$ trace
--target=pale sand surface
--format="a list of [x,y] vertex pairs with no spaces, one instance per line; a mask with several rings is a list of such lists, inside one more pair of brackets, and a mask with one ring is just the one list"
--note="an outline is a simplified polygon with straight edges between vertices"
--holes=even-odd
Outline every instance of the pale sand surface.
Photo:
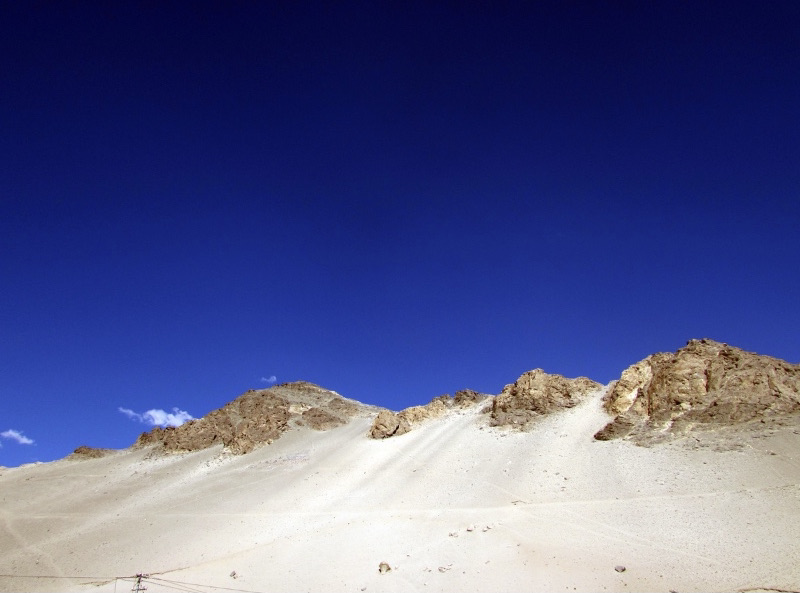
[[[598,442],[591,436],[607,422],[598,393],[579,406],[542,419],[530,433],[488,428],[480,406],[429,421],[406,435],[376,442],[365,437],[371,421],[364,417],[329,432],[294,431],[244,457],[224,455],[218,448],[190,454],[149,458],[149,451],[123,451],[101,459],[57,462],[4,470],[0,476],[0,575],[0,591],[129,591],[132,583],[113,579],[145,572],[163,580],[146,582],[149,591],[214,590],[201,585],[251,591],[724,591],[761,589],[800,590],[800,436],[795,428],[779,428],[763,438],[747,435],[740,450],[719,452],[709,447],[691,448],[694,439],[644,449],[621,441]],[[82,576],[86,579],[26,579],[19,575]],[[390,573],[378,573],[381,561],[391,565]]]

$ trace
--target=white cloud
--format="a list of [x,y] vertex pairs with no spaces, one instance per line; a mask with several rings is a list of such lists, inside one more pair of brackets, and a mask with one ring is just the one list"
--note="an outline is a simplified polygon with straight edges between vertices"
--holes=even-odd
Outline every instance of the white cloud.
[[178,426],[194,418],[189,413],[174,406],[172,414],[160,409],[153,409],[146,411],[143,415],[145,421],[155,426]]
[[119,407],[118,411],[126,415],[128,418],[142,422],[144,421],[141,415],[137,413],[130,409]]
[[170,426],[177,427],[190,420],[195,419],[189,413],[176,407],[172,408],[172,412],[167,412],[162,409],[151,409],[141,414],[127,408],[119,407],[118,411],[122,413],[132,420],[136,420],[151,426],[158,426],[163,427]]
[[277,381],[277,377],[274,375],[272,375],[269,377],[262,376],[260,380],[263,382],[268,383],[274,383]]
[[25,445],[29,445],[34,444],[34,440],[31,439],[25,436],[19,431],[12,429],[8,429],[0,434],[1,437],[15,441],[19,444]]

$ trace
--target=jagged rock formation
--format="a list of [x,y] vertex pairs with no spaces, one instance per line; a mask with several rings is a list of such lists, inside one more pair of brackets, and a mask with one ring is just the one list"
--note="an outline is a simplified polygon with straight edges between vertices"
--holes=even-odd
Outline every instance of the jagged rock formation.
[[213,411],[204,417],[186,423],[178,427],[156,428],[140,436],[134,446],[141,447],[155,445],[164,452],[193,451],[221,444],[233,453],[240,454],[246,453],[263,444],[269,444],[280,437],[291,426],[307,426],[316,430],[326,430],[346,423],[354,416],[370,412],[376,408],[343,398],[335,392],[327,390],[311,383],[301,381],[280,385],[262,390],[250,390],[223,407]]
[[490,422],[490,426],[511,426],[524,429],[536,418],[560,409],[573,407],[587,394],[602,387],[599,383],[584,377],[569,379],[557,374],[548,374],[539,368],[524,374],[513,384],[506,385],[502,392],[492,400]]
[[368,434],[372,439],[381,439],[404,434],[410,431],[414,425],[429,419],[441,416],[454,407],[465,408],[475,405],[491,396],[470,390],[460,390],[451,398],[448,394],[436,397],[428,404],[421,406],[413,406],[396,413],[389,410],[381,410],[376,417]]
[[675,434],[683,434],[693,429],[727,426],[800,412],[800,365],[793,365],[785,361],[752,353],[711,340],[690,340],[686,346],[674,353],[657,353],[629,367],[613,385],[604,399],[605,410],[616,417],[594,437],[600,441],[626,437],[641,444],[651,443]]
[[[288,428],[305,426],[315,430],[328,430],[349,422],[354,417],[376,414],[367,436],[376,440],[401,435],[430,419],[489,400],[482,411],[488,414],[490,426],[526,429],[539,417],[577,404],[588,394],[601,388],[601,384],[584,377],[571,379],[536,369],[525,373],[495,396],[464,390],[434,398],[430,403],[394,412],[347,399],[334,392],[304,381],[283,384],[268,389],[248,391],[230,403],[204,417],[174,428],[157,428],[140,436],[134,447],[155,446],[157,451],[168,452],[193,451],[221,444],[233,453],[242,454],[278,439]],[[800,367],[781,360],[748,352],[709,340],[693,340],[675,353],[657,353],[628,368],[603,397],[605,409],[615,418],[594,436],[599,440],[626,438],[643,445],[702,427],[721,427],[797,413],[800,424]],[[79,447],[69,458],[86,459],[107,455],[108,450]]]

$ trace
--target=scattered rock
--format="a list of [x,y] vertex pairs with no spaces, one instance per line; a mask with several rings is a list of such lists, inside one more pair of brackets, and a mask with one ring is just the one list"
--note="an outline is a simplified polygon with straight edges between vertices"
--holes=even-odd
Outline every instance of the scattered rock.
[[622,565],[616,565],[614,568],[615,571],[619,573],[625,572],[626,571],[626,567]]
[[391,571],[391,568],[389,564],[385,562],[381,562],[379,565],[379,573],[383,574],[387,573]]

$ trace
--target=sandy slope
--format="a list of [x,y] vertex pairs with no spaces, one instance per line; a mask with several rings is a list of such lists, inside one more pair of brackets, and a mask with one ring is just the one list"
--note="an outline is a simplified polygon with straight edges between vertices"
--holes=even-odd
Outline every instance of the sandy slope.
[[[1,471],[0,487],[0,575],[0,590],[130,590],[131,584],[113,578],[147,572],[162,581],[148,580],[148,591],[213,590],[202,585],[252,591],[330,591],[691,590],[800,589],[800,430],[788,427],[748,437],[740,451],[717,452],[695,440],[643,449],[622,441],[598,442],[591,436],[608,421],[597,393],[579,406],[545,418],[528,434],[488,428],[477,407],[435,419],[403,436],[380,441],[364,438],[371,421],[361,418],[329,432],[295,431],[246,456],[225,456],[218,448],[185,455],[147,459],[148,451],[125,451],[97,460],[57,462]],[[28,579],[18,575],[86,576],[82,579]],[[381,561],[393,567],[390,573],[378,573]]]

